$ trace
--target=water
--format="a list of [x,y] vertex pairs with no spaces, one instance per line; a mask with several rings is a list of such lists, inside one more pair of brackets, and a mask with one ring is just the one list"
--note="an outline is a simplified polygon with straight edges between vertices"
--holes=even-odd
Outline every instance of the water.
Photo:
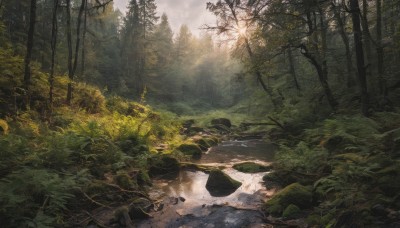
[[[222,170],[234,179],[242,182],[242,186],[230,195],[222,197],[212,197],[205,187],[209,175],[203,172],[197,171],[181,171],[176,179],[172,180],[161,180],[155,181],[153,191],[150,193],[153,198],[165,198],[169,208],[162,210],[165,211],[154,216],[158,217],[144,223],[140,227],[172,227],[191,224],[192,227],[216,224],[220,227],[239,227],[243,226],[243,222],[253,216],[253,222],[257,220],[258,212],[240,211],[235,210],[228,213],[229,209],[225,208],[227,206],[249,210],[257,210],[264,197],[270,194],[262,184],[262,178],[266,173],[260,173],[250,174],[240,172],[232,168],[233,164],[249,161],[267,165],[273,161],[275,147],[273,145],[257,140],[251,140],[247,141],[230,141],[224,142],[206,152],[198,162],[196,163],[218,167],[226,167]],[[184,201],[178,200],[179,197],[183,197]],[[238,215],[232,218],[232,213]],[[226,222],[221,223],[221,219]]]
[[230,141],[224,142],[218,146],[212,148],[206,152],[198,163],[217,167],[222,166],[226,167],[223,171],[235,180],[242,182],[242,186],[231,195],[223,197],[212,197],[205,187],[209,175],[199,171],[195,172],[189,171],[181,171],[177,179],[167,182],[163,180],[156,182],[156,186],[161,189],[166,195],[174,197],[183,197],[187,200],[186,204],[218,204],[229,203],[236,206],[242,206],[249,205],[249,195],[254,194],[261,189],[263,189],[262,182],[262,178],[266,173],[259,173],[251,174],[239,172],[231,167],[235,164],[246,161],[250,161],[266,165],[273,161],[274,147],[270,144],[254,140],[252,141]]

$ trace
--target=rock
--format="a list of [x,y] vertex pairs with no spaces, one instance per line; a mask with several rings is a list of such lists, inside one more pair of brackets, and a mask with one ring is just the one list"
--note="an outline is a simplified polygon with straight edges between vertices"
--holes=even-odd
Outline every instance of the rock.
[[180,169],[180,165],[177,159],[166,155],[159,157],[155,157],[149,160],[149,165],[150,167],[148,173],[150,177],[171,175],[175,176],[177,175]]
[[211,195],[216,197],[229,195],[236,191],[242,184],[242,183],[233,179],[226,174],[220,170],[216,169],[215,169],[211,171],[206,184],[206,188],[210,193]]
[[293,204],[289,204],[291,205],[287,206],[285,210],[283,211],[282,216],[283,217],[287,219],[293,219],[298,217],[301,211],[299,207]]
[[195,141],[198,145],[203,151],[207,151],[211,146],[204,138],[200,138],[202,139],[199,139]]
[[295,205],[302,209],[307,208],[311,206],[312,199],[312,195],[311,188],[302,185],[298,183],[294,183],[289,185],[280,191],[276,194],[269,200],[265,203],[264,208],[266,212],[275,216],[280,216],[283,211],[283,209],[287,207],[291,204]]
[[227,126],[220,124],[216,124],[218,125],[212,125],[210,128],[216,129],[218,131],[223,132],[225,133],[230,132],[230,128],[227,127]]
[[194,144],[181,144],[177,149],[183,153],[183,154],[192,156],[192,158],[196,159],[200,159],[202,154],[202,150],[201,149],[198,145]]
[[239,163],[234,165],[233,168],[241,172],[246,173],[251,173],[266,172],[270,171],[272,169],[271,166],[266,166],[262,165],[252,162],[242,162],[244,163]]
[[195,122],[195,120],[193,119],[188,119],[190,120],[185,120],[182,124],[182,126],[186,128],[190,128]]
[[222,125],[226,127],[231,128],[232,124],[231,126],[231,121],[229,119],[225,118],[219,118],[211,120],[211,124],[214,125]]
[[151,217],[148,213],[151,209],[153,204],[152,203],[152,202],[144,198],[140,198],[136,200],[129,205],[129,214],[130,218],[135,219],[145,219]]

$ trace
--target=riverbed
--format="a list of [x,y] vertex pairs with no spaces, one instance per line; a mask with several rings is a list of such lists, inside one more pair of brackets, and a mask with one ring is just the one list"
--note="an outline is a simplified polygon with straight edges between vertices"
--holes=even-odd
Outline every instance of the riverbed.
[[171,180],[161,179],[154,181],[154,185],[149,194],[152,198],[161,202],[160,204],[163,209],[152,214],[153,218],[140,222],[138,227],[218,227],[262,227],[262,215],[259,211],[262,200],[269,195],[273,194],[273,190],[268,191],[262,183],[262,177],[267,173],[265,172],[250,174],[240,172],[232,168],[233,164],[249,161],[265,165],[268,165],[273,162],[275,147],[272,145],[259,140],[250,140],[246,141],[226,141],[217,146],[210,148],[196,163],[217,167],[223,167],[223,171],[234,179],[242,182],[241,187],[231,194],[223,197],[216,197],[212,196],[205,187],[208,178],[208,174],[200,171],[194,171],[182,170],[177,177]]

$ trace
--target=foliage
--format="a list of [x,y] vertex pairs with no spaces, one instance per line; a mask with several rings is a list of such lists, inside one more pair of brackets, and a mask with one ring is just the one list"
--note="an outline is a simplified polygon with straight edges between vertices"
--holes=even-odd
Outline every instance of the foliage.
[[67,209],[67,204],[75,197],[73,191],[85,181],[85,171],[71,175],[60,175],[50,170],[42,169],[34,169],[26,167],[14,172],[1,179],[1,186],[0,201],[2,205],[1,214],[2,225],[8,227],[18,227],[22,226],[31,227],[51,227],[55,224],[63,223],[58,216]]
[[275,157],[277,162],[277,165],[285,169],[308,173],[312,173],[318,170],[322,166],[326,163],[328,155],[327,151],[321,147],[313,147],[309,146],[306,142],[300,141],[293,149],[285,145],[280,145],[279,149]]

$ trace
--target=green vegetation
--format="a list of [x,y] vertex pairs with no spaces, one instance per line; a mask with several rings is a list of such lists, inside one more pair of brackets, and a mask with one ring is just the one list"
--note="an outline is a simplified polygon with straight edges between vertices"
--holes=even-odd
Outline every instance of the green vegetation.
[[[119,12],[112,1],[64,0],[0,0],[0,220],[3,227],[79,227],[92,220],[90,212],[99,207],[115,210],[115,226],[131,225],[130,218],[148,217],[149,204],[154,206],[146,193],[153,177],[176,177],[181,167],[209,172],[213,178],[206,184],[217,196],[233,193],[241,184],[211,167],[184,162],[194,158],[199,159],[203,152],[222,140],[258,138],[274,143],[277,149],[273,170],[264,177],[266,187],[280,190],[262,208],[267,214],[288,219],[305,217],[309,226],[335,227],[400,226],[400,108],[399,56],[400,50],[400,29],[398,0],[308,1],[304,0],[288,1],[271,0],[247,1],[218,0],[207,4],[205,8],[216,16],[217,25],[204,25],[207,31],[196,37],[185,24],[177,31],[172,31],[167,14],[158,15],[156,0],[128,0],[126,15]],[[251,162],[234,165],[241,172],[261,172],[269,169]]]

